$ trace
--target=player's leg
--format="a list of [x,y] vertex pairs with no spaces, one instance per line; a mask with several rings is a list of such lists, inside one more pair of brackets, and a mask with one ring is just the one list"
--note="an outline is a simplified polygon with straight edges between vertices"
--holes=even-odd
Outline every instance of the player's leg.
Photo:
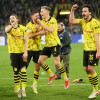
[[27,80],[27,76],[26,71],[27,62],[24,61],[22,57],[23,54],[21,54],[23,53],[19,54],[20,65],[20,69],[21,73],[20,74],[22,86],[22,96],[25,97],[26,97],[26,92],[25,92]]
[[[55,68],[55,75],[56,75],[55,79],[61,79],[61,72],[60,72],[58,67],[56,65]],[[60,63],[62,60],[62,56],[60,54]]]
[[51,56],[51,51],[49,50],[52,50],[48,47],[44,47],[44,49],[42,51],[40,56],[39,57],[38,63],[50,76],[54,76],[53,72],[51,70],[47,64],[45,64],[45,60],[49,57]]
[[37,83],[39,76],[40,67],[39,64],[35,63],[34,62],[35,69],[34,74],[34,78],[32,88],[34,93],[38,94],[37,89]]
[[63,67],[60,62],[60,57],[61,49],[60,45],[58,45],[54,47],[52,51],[54,59],[54,63],[56,67],[57,66],[59,69],[64,78],[65,82],[65,88],[66,90],[69,86],[69,81],[64,68]]
[[53,76],[54,75],[51,70],[47,64],[45,64],[45,60],[49,57],[48,56],[42,55],[40,55],[38,62],[39,65],[51,76]]
[[65,82],[65,88],[66,90],[69,86],[69,81],[64,68],[61,64],[60,61],[60,57],[58,56],[59,57],[54,57],[54,61],[55,67],[56,65],[59,69],[64,78]]
[[22,69],[21,67],[21,77],[22,89],[22,96],[25,97],[26,97],[26,92],[25,91],[27,80],[26,70],[26,66],[25,65]]
[[18,55],[14,53],[11,53],[10,55],[11,63],[12,67],[13,65],[14,76],[15,88],[13,89],[16,89],[18,93],[18,97],[21,98],[23,96],[21,96],[20,83],[20,79],[19,70],[19,66]]
[[[87,65],[89,66],[85,66],[85,70],[88,76],[89,80],[92,85],[93,89],[93,91],[89,97],[90,98],[97,98],[95,97],[99,94],[98,85],[98,76],[95,70],[95,65],[98,65],[98,60],[96,58],[96,52],[94,51],[90,52],[92,51],[88,52],[89,53],[84,55],[83,61],[84,59],[84,63],[82,64]],[[85,59],[87,59],[88,58],[88,62],[85,61]],[[87,57],[84,56],[87,55],[89,57]]]

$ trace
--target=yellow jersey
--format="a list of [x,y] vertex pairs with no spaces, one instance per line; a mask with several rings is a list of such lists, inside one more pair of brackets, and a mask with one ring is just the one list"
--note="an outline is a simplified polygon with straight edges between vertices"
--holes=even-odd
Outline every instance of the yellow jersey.
[[48,31],[46,31],[45,40],[45,47],[49,47],[56,46],[58,43],[60,45],[61,44],[59,38],[57,34],[57,20],[55,18],[51,17],[50,18],[48,21],[46,21],[43,19],[42,21],[43,25],[47,26],[48,27],[53,26],[54,27],[54,31],[52,33]]
[[[41,35],[37,35],[39,36],[36,36],[32,38],[29,39],[28,37],[28,50],[33,51],[38,51],[42,49],[41,44]],[[36,27],[35,29],[35,24],[31,22],[30,22],[26,25],[27,29],[27,33],[31,33],[35,34],[37,31]]]
[[97,19],[91,18],[89,22],[85,22],[87,21],[83,19],[77,19],[78,24],[81,24],[82,26],[84,37],[84,50],[89,51],[93,51],[97,50],[97,47],[96,47],[94,34],[96,33],[100,33],[100,25],[99,21],[95,20]]
[[[24,35],[26,35],[27,34],[26,29],[27,28],[22,25],[18,25],[18,27],[17,28],[13,28],[7,33],[8,41],[7,39],[8,43],[8,52],[11,53],[24,53],[25,51],[25,47],[24,43],[25,45],[24,39]],[[8,27],[11,25],[6,26]]]

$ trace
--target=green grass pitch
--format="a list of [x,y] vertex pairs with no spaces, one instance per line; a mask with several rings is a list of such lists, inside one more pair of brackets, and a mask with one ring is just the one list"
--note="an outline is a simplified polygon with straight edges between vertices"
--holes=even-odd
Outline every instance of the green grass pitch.
[[[72,51],[70,55],[70,72],[69,76],[70,86],[66,91],[64,88],[64,81],[62,76],[61,80],[54,80],[52,84],[51,85],[47,85],[49,79],[49,75],[41,68],[40,75],[38,82],[38,94],[34,94],[32,90],[31,86],[33,82],[34,68],[33,62],[31,62],[27,70],[27,77],[28,77],[26,90],[27,96],[26,98],[20,98],[23,100],[88,100],[88,96],[91,94],[92,90],[92,88],[89,82],[85,71],[82,63],[83,55],[82,57],[83,51],[83,44],[79,43],[73,43],[72,45],[71,43]],[[0,46],[0,100],[18,100],[17,94],[13,92],[14,87],[13,74],[13,70],[10,64],[10,59],[7,46]],[[55,74],[55,68],[52,56],[51,58],[47,59],[46,62],[50,67]],[[95,68],[98,74],[99,78],[99,89],[100,87],[100,64]],[[78,78],[83,78],[83,82],[85,83],[73,83],[73,80]],[[100,94],[96,99],[96,100],[100,100]],[[45,75],[42,75],[41,72],[45,72]]]

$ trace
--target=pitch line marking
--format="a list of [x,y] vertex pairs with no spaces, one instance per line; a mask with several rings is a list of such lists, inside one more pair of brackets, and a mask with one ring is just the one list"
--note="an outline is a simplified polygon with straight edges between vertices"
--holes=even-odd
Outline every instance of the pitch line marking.
[[[43,87],[55,86],[64,86],[64,84],[53,84],[51,85],[38,85],[38,87],[42,87],[45,86]],[[70,84],[70,86],[82,86],[85,85],[83,86],[90,85],[92,84]],[[5,88],[8,87],[15,87],[13,86],[0,86],[1,87]],[[25,87],[31,87],[33,85],[28,85]]]
[[[0,79],[4,80],[2,79],[15,79],[13,78],[0,78]],[[47,78],[38,78],[41,79],[49,79],[49,77]],[[88,80],[88,78],[81,78],[84,79]],[[29,79],[35,79],[33,78],[26,78]],[[74,78],[68,78],[71,79],[76,79]],[[100,80],[99,78],[98,80]]]

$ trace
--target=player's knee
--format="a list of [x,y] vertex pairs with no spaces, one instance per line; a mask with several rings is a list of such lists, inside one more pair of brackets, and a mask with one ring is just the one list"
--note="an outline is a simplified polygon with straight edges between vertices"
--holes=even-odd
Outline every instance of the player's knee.
[[44,63],[40,60],[39,59],[38,63],[41,67],[43,64]]
[[56,64],[54,65],[58,67],[62,65],[60,63],[55,61],[54,63]]

